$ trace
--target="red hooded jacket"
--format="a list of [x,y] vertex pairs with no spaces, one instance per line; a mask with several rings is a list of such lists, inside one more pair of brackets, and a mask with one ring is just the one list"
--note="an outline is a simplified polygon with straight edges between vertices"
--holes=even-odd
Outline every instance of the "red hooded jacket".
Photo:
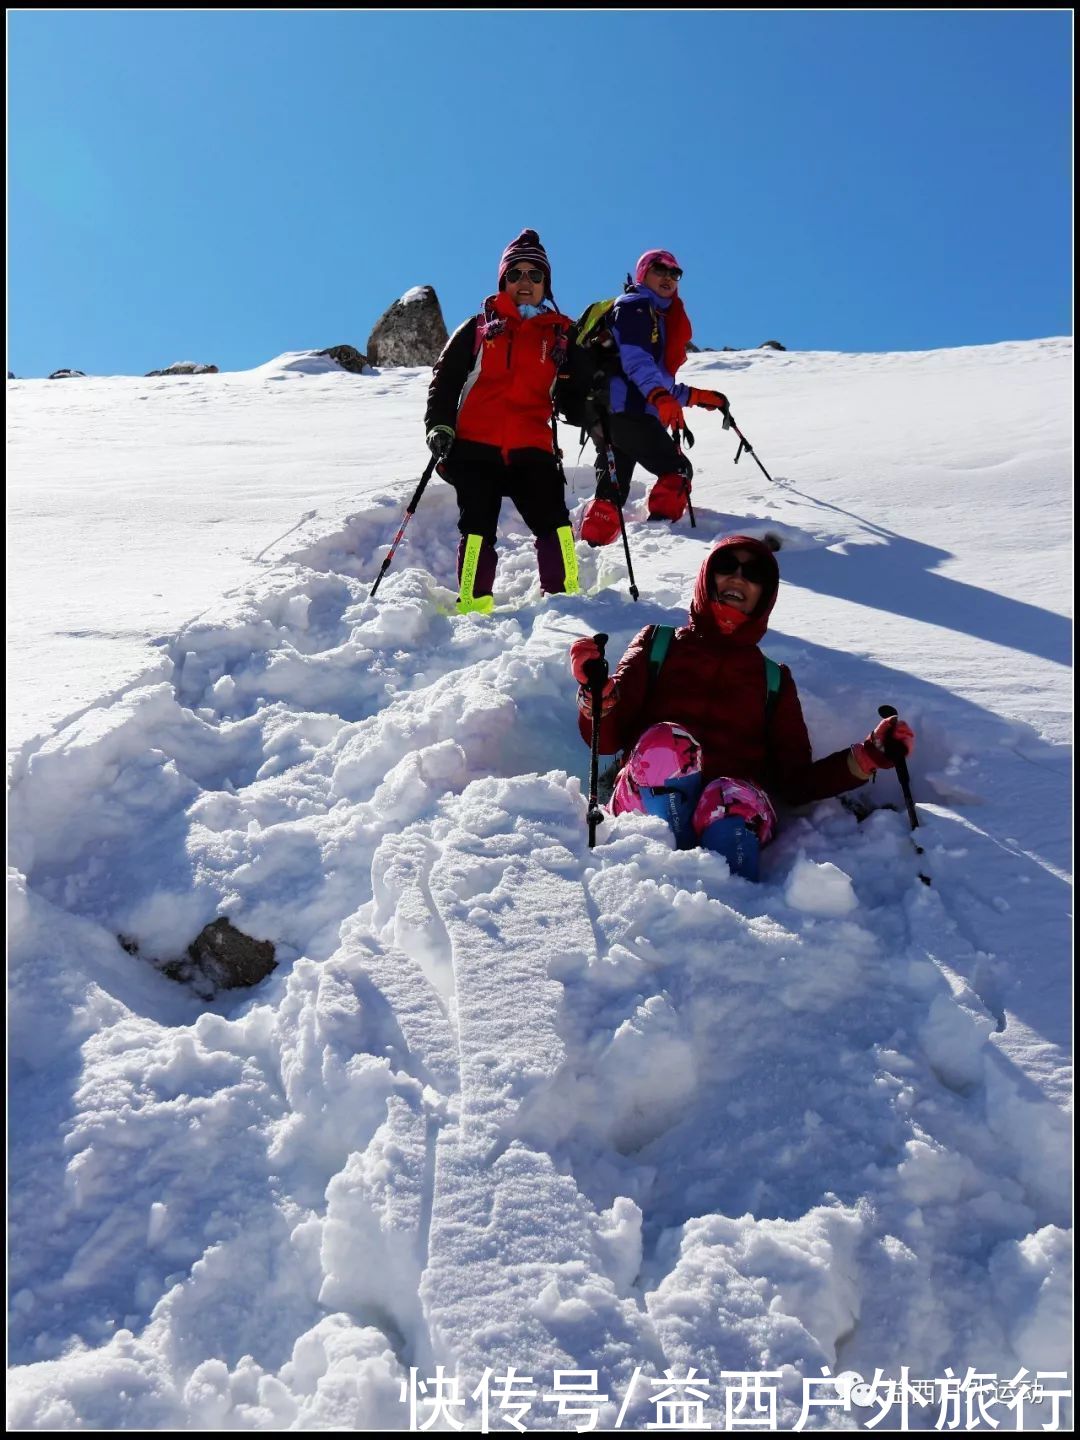
[[[615,672],[614,704],[600,722],[600,752],[629,751],[647,727],[666,720],[683,725],[701,744],[705,783],[720,776],[751,780],[788,804],[802,804],[840,794],[865,782],[851,774],[848,748],[815,762],[792,674],[781,665],[781,684],[771,717],[766,721],[767,685],[764,656],[758,647],[777,597],[780,574],[772,550],[758,539],[736,536],[725,538],[703,562],[695,585],[688,626],[676,630],[657,679],[650,689],[648,655],[651,626],[636,635]],[[712,612],[712,559],[718,549],[738,545],[765,557],[772,575],[752,616],[729,636],[719,630]],[[592,740],[591,716],[580,711],[578,725],[587,744]]]
[[[497,447],[506,456],[510,450],[529,448],[552,452],[553,386],[565,361],[571,320],[555,310],[546,310],[526,320],[506,290],[487,299],[482,316],[467,320],[449,340],[434,368],[425,425],[444,424],[454,428],[459,439]],[[476,347],[478,324],[493,332]]]

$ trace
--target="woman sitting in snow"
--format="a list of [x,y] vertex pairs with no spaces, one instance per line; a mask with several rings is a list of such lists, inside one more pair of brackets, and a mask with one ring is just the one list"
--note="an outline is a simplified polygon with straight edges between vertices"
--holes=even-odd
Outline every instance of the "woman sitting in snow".
[[[680,849],[698,844],[725,854],[733,871],[756,880],[759,847],[770,842],[778,824],[769,793],[796,805],[834,796],[865,783],[880,768],[893,768],[896,750],[911,754],[914,731],[896,716],[881,722],[865,740],[814,762],[793,676],[787,668],[767,659],[758,648],[777,598],[780,574],[772,547],[754,538],[731,536],[719,541],[700,567],[686,628],[646,627],[635,638],[602,693],[599,747],[601,753],[628,752],[615,784],[611,810],[661,814],[670,821]],[[600,656],[595,642],[586,636],[571,645],[571,669],[579,684],[579,729],[588,744],[592,738],[592,701],[585,667]]]
[[554,452],[552,390],[566,362],[570,320],[557,311],[552,297],[550,263],[535,231],[526,229],[503,251],[498,272],[498,291],[450,337],[434,367],[425,419],[427,445],[440,462],[439,473],[455,488],[459,507],[458,612],[491,612],[497,556],[495,542],[502,499],[510,498],[535,536],[541,587],[548,593],[578,593],[577,562],[564,492],[564,478]]

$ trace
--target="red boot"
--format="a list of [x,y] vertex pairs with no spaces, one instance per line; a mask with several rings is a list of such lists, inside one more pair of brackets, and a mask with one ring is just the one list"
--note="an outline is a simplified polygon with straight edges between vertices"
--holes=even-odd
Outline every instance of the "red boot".
[[682,474],[670,473],[659,476],[647,498],[647,506],[650,519],[662,519],[678,521],[685,512],[690,491],[690,483]]
[[616,505],[610,500],[595,497],[585,506],[580,531],[580,538],[593,548],[611,543],[618,537],[620,530],[618,511]]

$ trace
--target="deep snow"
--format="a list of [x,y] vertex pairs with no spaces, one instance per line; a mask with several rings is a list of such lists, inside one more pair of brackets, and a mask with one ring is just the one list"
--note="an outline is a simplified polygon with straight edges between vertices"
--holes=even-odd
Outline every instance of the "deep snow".
[[[486,1374],[532,1376],[527,1428],[579,1428],[550,1396],[557,1370],[594,1371],[600,1427],[640,1428],[657,1419],[657,1381],[697,1370],[702,1424],[725,1424],[725,1373],[768,1374],[779,1427],[860,1428],[879,1411],[866,1401],[803,1413],[804,1383],[830,1372],[920,1379],[1065,1371],[1069,1349],[1070,427],[1071,341],[1051,340],[912,355],[697,354],[689,380],[722,389],[777,482],[771,486],[709,415],[697,423],[696,530],[629,524],[642,602],[629,599],[620,549],[579,553],[585,596],[541,598],[529,536],[507,506],[494,616],[452,615],[455,520],[450,490],[433,482],[375,602],[366,596],[419,472],[426,370],[353,376],[303,354],[230,376],[9,383],[13,618],[10,838],[10,1423],[16,1428],[407,1429],[401,1382],[446,1371],[469,1397]],[[836,800],[789,815],[754,887],[705,852],[675,853],[662,823],[639,816],[605,822],[590,853],[567,646],[579,634],[608,631],[613,659],[645,622],[679,623],[707,544],[731,529],[781,534],[784,585],[764,649],[793,668],[818,754],[863,737],[888,699],[919,732],[912,773],[931,888],[921,885],[903,811],[876,807],[863,822]],[[202,1000],[156,971],[219,914],[278,947],[279,969],[256,989]],[[1049,1402],[991,1411],[1005,1429],[1054,1419]],[[589,496],[590,469],[569,453],[574,505]],[[859,799],[897,805],[896,780],[884,776]],[[911,1429],[943,1423],[938,1403],[910,1415]],[[480,1425],[479,1399],[452,1413]]]

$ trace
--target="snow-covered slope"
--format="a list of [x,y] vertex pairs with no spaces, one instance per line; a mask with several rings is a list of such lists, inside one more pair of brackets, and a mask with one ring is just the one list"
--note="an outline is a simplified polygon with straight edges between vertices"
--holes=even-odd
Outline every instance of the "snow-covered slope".
[[[641,1428],[661,1415],[661,1387],[695,1369],[703,1424],[724,1425],[735,1374],[764,1373],[779,1427],[800,1421],[807,1381],[842,1372],[919,1379],[1064,1371],[1069,1337],[1070,341],[1047,341],[911,355],[699,354],[689,380],[724,390],[775,484],[705,415],[695,427],[697,530],[629,524],[641,602],[629,599],[620,549],[579,553],[586,595],[541,598],[529,536],[508,506],[493,617],[452,615],[455,512],[447,487],[430,486],[375,602],[367,593],[420,469],[425,371],[350,377],[301,355],[226,377],[11,383],[17,689],[11,795],[11,1423],[18,1428],[409,1428],[408,1380],[454,1379],[468,1426],[482,1423],[477,1390],[507,1375],[528,1376],[526,1428],[579,1428],[554,1397],[557,1371],[597,1372],[588,1400],[604,1427]],[[912,772],[931,887],[920,884],[904,814],[880,807],[861,823],[836,800],[789,815],[754,887],[705,852],[675,853],[663,824],[640,816],[606,822],[588,850],[568,643],[602,629],[614,659],[643,623],[679,622],[708,543],[734,529],[781,534],[783,587],[765,650],[793,667],[818,754],[863,736],[890,700],[919,731]],[[278,947],[279,968],[254,991],[201,1000],[155,970],[220,914]],[[123,638],[94,655],[72,692],[54,674],[79,627]],[[805,1428],[860,1428],[885,1402],[848,1387],[846,1407],[808,1409]],[[991,1409],[1004,1428],[1054,1419],[1049,1402]],[[588,454],[569,467],[576,505],[591,493]],[[897,804],[895,780],[882,776],[870,799]],[[910,1424],[933,1429],[938,1401]],[[414,1383],[417,1423],[432,1410]]]

